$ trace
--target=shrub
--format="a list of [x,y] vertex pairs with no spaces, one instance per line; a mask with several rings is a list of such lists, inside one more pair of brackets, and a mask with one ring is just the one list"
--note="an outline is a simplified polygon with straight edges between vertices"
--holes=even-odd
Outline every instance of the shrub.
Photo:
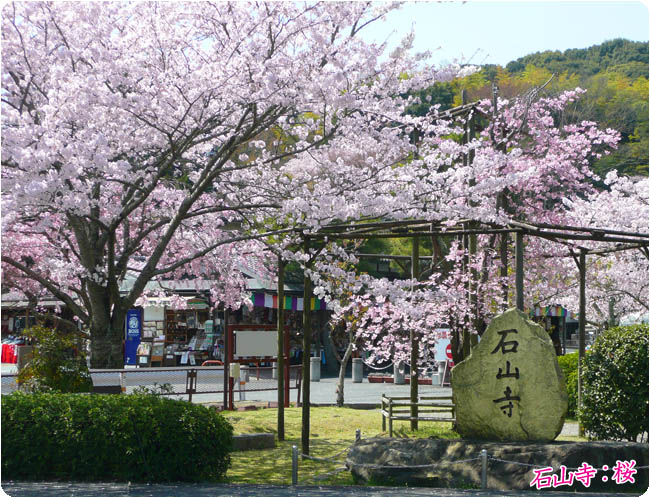
[[578,359],[579,353],[576,352],[557,357],[558,363],[563,372],[565,378],[568,397],[568,405],[567,416],[574,417],[577,415],[578,371]]
[[646,432],[648,424],[648,353],[648,325],[635,325],[610,329],[598,336],[585,360],[584,377],[583,406],[579,413],[579,417],[586,430],[595,438],[604,439],[635,441],[638,435]]
[[25,367],[20,370],[17,381],[23,390],[34,392],[56,391],[61,392],[90,392],[93,386],[89,371],[84,358],[77,354],[80,344],[80,338],[73,333],[57,331],[41,326],[35,326],[25,331],[25,335],[33,340],[33,357]]
[[62,479],[90,481],[107,480],[130,481],[213,481],[223,479],[230,464],[230,453],[232,449],[232,426],[219,414],[202,406],[182,401],[147,395],[109,395],[87,394],[35,393],[16,392],[2,397],[1,415],[2,423],[1,442],[3,479],[27,479],[31,480]]

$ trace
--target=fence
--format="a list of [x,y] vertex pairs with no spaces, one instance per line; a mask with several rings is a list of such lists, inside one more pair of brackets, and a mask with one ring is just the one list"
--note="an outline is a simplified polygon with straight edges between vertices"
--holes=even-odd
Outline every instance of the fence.
[[[388,420],[389,432],[389,436],[393,437],[393,420],[408,420],[448,422],[455,422],[455,407],[450,396],[422,396],[418,398],[418,402],[414,403],[410,402],[410,397],[388,397],[382,393],[381,402],[382,424],[382,431],[386,432],[386,420]],[[412,418],[411,413],[411,406],[417,406],[417,416]],[[450,415],[446,417],[435,416],[437,413],[446,414]]]
[[[122,392],[129,394],[140,388],[146,388],[160,395],[186,396],[190,402],[199,395],[224,393],[224,367],[188,367],[113,369],[90,369],[94,390],[108,392],[111,387],[120,386]],[[233,392],[239,395],[240,400],[276,401],[273,391],[277,391],[277,383],[273,367],[250,367],[242,369],[242,382],[236,382]],[[2,395],[19,389],[16,382],[17,374],[2,374]],[[302,366],[291,366],[289,388],[299,392],[302,378]]]

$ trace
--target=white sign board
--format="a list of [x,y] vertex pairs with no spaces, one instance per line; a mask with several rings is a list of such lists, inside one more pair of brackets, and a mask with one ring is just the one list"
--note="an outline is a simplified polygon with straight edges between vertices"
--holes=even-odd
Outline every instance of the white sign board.
[[238,330],[234,332],[236,333],[235,348],[236,353],[234,356],[238,358],[243,357],[264,356],[277,357],[277,330]]
[[446,353],[446,348],[450,343],[450,339],[440,339],[436,342],[435,351],[435,360],[439,362],[444,362],[448,359]]
[[435,360],[439,362],[445,362],[448,358],[446,354],[446,349],[450,342],[451,338],[450,329],[446,328],[436,328],[435,332],[438,338],[436,342],[435,349]]
[[[444,362],[449,359],[446,353],[447,346],[451,343],[451,333],[450,329],[436,329],[436,331],[439,335],[440,339],[437,340],[435,348],[435,360],[440,362]],[[480,335],[477,340],[480,342]]]
[[165,317],[164,315],[165,311],[164,307],[158,307],[152,306],[154,307],[144,307],[144,316],[143,321],[163,321]]

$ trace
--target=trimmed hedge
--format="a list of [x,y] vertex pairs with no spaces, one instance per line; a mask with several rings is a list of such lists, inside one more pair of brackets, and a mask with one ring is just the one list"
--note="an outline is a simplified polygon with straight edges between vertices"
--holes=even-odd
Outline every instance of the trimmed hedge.
[[591,349],[585,358],[583,404],[579,417],[586,430],[595,438],[602,439],[635,441],[638,435],[645,433],[648,429],[649,361],[648,325],[623,326],[607,330],[597,337]]
[[567,416],[576,417],[577,413],[578,381],[578,367],[579,353],[577,352],[557,357],[558,363],[563,372],[565,378],[568,397],[568,405]]
[[16,392],[2,397],[1,408],[2,479],[25,479],[34,480],[57,479],[92,481],[102,480],[152,482],[169,481],[214,481],[223,479],[230,464],[230,453],[232,449],[232,426],[216,411],[183,401],[144,395],[109,395],[87,394],[31,393]]

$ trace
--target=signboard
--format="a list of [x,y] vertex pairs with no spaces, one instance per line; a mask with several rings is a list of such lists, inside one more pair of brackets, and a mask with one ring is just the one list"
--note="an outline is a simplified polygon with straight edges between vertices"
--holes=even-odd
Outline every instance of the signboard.
[[127,365],[136,365],[137,350],[141,340],[142,323],[141,316],[141,310],[137,309],[132,309],[127,312],[125,323],[125,334],[124,363]]
[[436,342],[435,349],[435,360],[439,362],[443,362],[451,358],[447,354],[447,349],[448,347],[450,352],[450,339],[440,339]]
[[277,357],[277,330],[237,330],[235,338],[235,357],[262,357],[266,356]]

